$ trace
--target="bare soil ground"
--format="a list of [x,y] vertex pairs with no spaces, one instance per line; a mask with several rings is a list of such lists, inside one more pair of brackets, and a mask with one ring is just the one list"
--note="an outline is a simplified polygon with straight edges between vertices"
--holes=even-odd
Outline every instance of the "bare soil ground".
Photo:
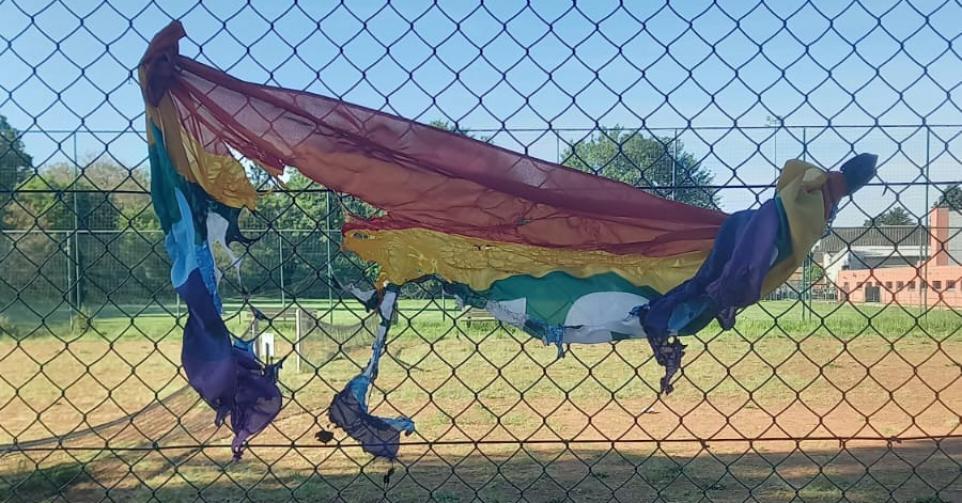
[[[301,374],[286,370],[282,377],[289,399],[276,424],[254,440],[243,461],[230,463],[228,431],[214,429],[212,412],[187,388],[178,370],[179,341],[130,338],[109,341],[82,338],[66,344],[50,337],[0,342],[0,441],[37,449],[6,453],[0,460],[0,496],[19,501],[66,498],[85,501],[206,500],[404,501],[648,501],[962,501],[962,440],[900,442],[791,440],[785,438],[942,436],[962,434],[962,341],[910,337],[892,340],[870,335],[842,340],[821,334],[751,338],[731,334],[691,341],[684,374],[672,395],[658,399],[655,390],[660,373],[643,341],[610,346],[572,347],[565,359],[555,360],[555,350],[517,335],[478,335],[468,337],[446,337],[429,342],[402,336],[392,343],[371,402],[378,414],[412,414],[419,431],[407,439],[387,487],[382,480],[391,465],[373,460],[336,431],[335,442],[325,445],[312,438],[319,429],[328,427],[325,406],[368,356],[363,344],[336,354],[308,350]],[[41,439],[63,435],[66,452]],[[105,452],[104,445],[134,450]],[[147,407],[131,421],[122,419]]]

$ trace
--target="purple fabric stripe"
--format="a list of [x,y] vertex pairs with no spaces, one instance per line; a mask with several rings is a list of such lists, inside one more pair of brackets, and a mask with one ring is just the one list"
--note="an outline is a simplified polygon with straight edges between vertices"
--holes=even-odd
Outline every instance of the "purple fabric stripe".
[[[705,325],[712,317],[723,315],[725,326],[734,322],[733,310],[756,302],[760,299],[762,285],[773,261],[780,222],[776,202],[773,198],[756,210],[745,210],[733,214],[723,223],[710,254],[693,277],[652,302],[644,315],[643,326],[648,337],[663,338],[672,335],[668,325],[674,311],[690,306],[695,314],[690,321],[704,320]],[[685,326],[683,335],[696,332],[704,326]]]
[[696,333],[713,319],[718,319],[723,329],[730,329],[734,325],[736,308],[747,306],[759,300],[763,283],[770,267],[776,259],[778,238],[781,221],[776,199],[771,199],[756,210],[745,210],[733,214],[723,223],[710,254],[693,277],[640,309],[638,313],[658,363],[665,368],[665,374],[660,383],[661,392],[667,394],[672,391],[671,379],[680,368],[685,346],[678,341],[668,342],[670,335],[686,335]]
[[240,459],[245,441],[264,429],[279,413],[281,406],[281,395],[276,383],[278,365],[263,366],[250,351],[235,347],[231,342],[232,338],[217,310],[199,271],[194,269],[183,284],[176,288],[178,293],[186,303],[189,313],[182,344],[182,362],[190,384],[216,412],[218,426],[229,414],[234,438],[232,448],[235,459]]

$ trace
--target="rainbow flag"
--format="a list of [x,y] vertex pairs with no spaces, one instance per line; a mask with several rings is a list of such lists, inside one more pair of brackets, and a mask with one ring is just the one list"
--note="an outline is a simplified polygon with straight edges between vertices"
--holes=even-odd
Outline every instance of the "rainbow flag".
[[[155,208],[164,226],[174,264],[171,280],[192,309],[184,341],[184,364],[192,384],[222,414],[232,413],[236,449],[277,411],[276,368],[261,365],[233,345],[217,314],[216,276],[208,249],[238,238],[236,219],[240,209],[255,207],[255,193],[233,150],[275,175],[290,166],[327,188],[354,196],[382,210],[383,217],[350,220],[344,227],[343,248],[380,266],[380,277],[373,291],[354,290],[355,296],[382,315],[369,364],[333,399],[328,417],[375,456],[396,457],[399,435],[415,430],[410,418],[382,418],[369,413],[366,398],[384,348],[400,285],[432,278],[467,305],[479,307],[556,347],[560,356],[569,343],[599,343],[638,338],[647,339],[667,372],[659,387],[670,393],[672,376],[680,367],[684,346],[675,338],[697,332],[714,318],[730,328],[737,309],[752,304],[786,280],[797,268],[830,222],[836,203],[874,177],[876,157],[865,154],[850,159],[839,172],[827,172],[804,161],[788,161],[778,182],[776,196],[759,208],[729,215],[659,198],[637,188],[384,113],[315,94],[244,82],[177,53],[183,27],[176,21],[155,36],[140,65],[140,79],[146,103]],[[228,356],[242,375],[255,377],[225,386],[207,386]]]

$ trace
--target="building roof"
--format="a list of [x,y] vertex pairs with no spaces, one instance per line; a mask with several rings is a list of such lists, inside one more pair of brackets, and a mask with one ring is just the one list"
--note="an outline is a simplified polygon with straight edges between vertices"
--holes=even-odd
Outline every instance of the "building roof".
[[928,251],[925,246],[913,245],[898,245],[896,246],[853,246],[850,252],[860,257],[867,258],[897,258],[920,258],[925,256]]
[[832,227],[827,235],[816,244],[814,252],[819,255],[827,253],[833,254],[845,249],[856,247],[877,247],[900,248],[921,247],[929,240],[929,234],[925,228],[919,225],[897,226],[887,226],[857,227]]

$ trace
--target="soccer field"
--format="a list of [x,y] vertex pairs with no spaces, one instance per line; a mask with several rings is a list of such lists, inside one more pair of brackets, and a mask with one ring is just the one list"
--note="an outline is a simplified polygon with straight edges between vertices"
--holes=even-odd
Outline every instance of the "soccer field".
[[[371,404],[380,415],[412,414],[419,432],[402,440],[400,470],[392,479],[392,500],[420,501],[427,492],[444,495],[443,501],[470,501],[476,489],[486,501],[561,501],[569,493],[581,500],[606,500],[611,491],[683,501],[709,490],[717,501],[741,501],[750,493],[767,501],[790,501],[798,494],[807,501],[835,501],[843,494],[854,501],[878,501],[891,491],[907,502],[936,488],[958,486],[960,445],[954,442],[909,441],[888,452],[884,442],[851,440],[840,454],[838,441],[792,441],[785,438],[926,436],[960,433],[959,417],[950,411],[962,410],[962,328],[957,313],[815,303],[811,310],[790,301],[765,302],[743,313],[735,330],[722,333],[714,326],[687,340],[686,366],[673,394],[660,400],[655,394],[661,373],[644,341],[571,348],[565,358],[525,334],[487,321],[466,325],[452,303],[404,300]],[[226,501],[245,496],[240,486],[259,485],[258,500],[281,501],[293,494],[309,499],[329,499],[342,487],[344,497],[361,501],[378,500],[386,468],[346,441],[343,450],[319,443],[312,436],[327,425],[326,404],[368,358],[371,335],[358,325],[333,336],[317,329],[302,340],[299,372],[289,362],[280,376],[288,401],[277,422],[258,438],[242,462],[230,465],[226,430],[213,428],[213,413],[188,390],[179,369],[179,319],[159,309],[116,309],[96,311],[88,328],[65,319],[45,323],[21,315],[15,328],[20,337],[0,340],[0,443],[23,442],[105,426],[64,442],[79,449],[109,445],[142,450],[108,453],[86,450],[8,454],[0,464],[6,495],[13,484],[40,500],[60,485],[80,497],[98,499],[106,494],[125,500],[144,500],[154,489],[161,500],[176,500],[202,486],[211,501]],[[298,302],[335,326],[356,324],[365,315],[357,303]],[[294,340],[294,324],[286,318],[270,328],[280,340]],[[931,488],[903,475],[909,458]],[[158,401],[164,404],[121,424],[110,424]],[[272,313],[283,306],[254,301],[259,308]],[[230,328],[242,332],[245,321],[233,315]],[[181,463],[175,476],[165,458]],[[278,342],[279,355],[293,346]],[[716,439],[705,446],[690,439]],[[150,450],[152,438],[162,449]]]

